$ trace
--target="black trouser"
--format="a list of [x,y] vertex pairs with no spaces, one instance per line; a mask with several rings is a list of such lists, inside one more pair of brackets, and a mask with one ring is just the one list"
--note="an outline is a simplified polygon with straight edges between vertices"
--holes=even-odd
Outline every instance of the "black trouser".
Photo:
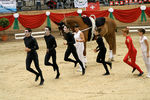
[[[64,60],[67,61],[76,63],[76,62],[80,64],[82,68],[83,69],[84,69],[83,64],[79,58],[77,54],[76,49],[74,45],[68,45],[67,49],[65,53]],[[70,57],[69,59],[69,57],[71,53],[72,53],[74,57],[76,60],[76,61],[71,59]]]
[[[58,66],[56,62],[56,50],[54,48],[54,50],[47,52],[45,56],[45,62],[44,62],[46,66],[53,66],[55,70],[56,69],[57,70],[57,74],[59,74],[59,70]],[[49,62],[51,56],[52,56],[52,60],[53,64]]]
[[106,49],[103,50],[100,50],[100,52],[98,54],[96,62],[101,63],[102,63],[106,71],[106,73],[109,73],[109,71],[106,64],[110,64],[109,65],[112,63],[108,62],[105,61]]
[[[37,77],[38,75],[42,78],[40,79],[43,80],[43,77],[42,72],[39,66],[38,56],[36,50],[35,52],[31,52],[27,53],[26,62],[26,69],[32,73],[34,73]],[[38,72],[37,72],[30,67],[33,59],[35,67]]]

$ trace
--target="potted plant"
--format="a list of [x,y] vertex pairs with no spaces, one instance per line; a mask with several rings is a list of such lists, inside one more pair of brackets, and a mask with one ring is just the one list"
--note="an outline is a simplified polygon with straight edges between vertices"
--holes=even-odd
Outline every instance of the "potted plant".
[[[9,20],[6,18],[0,18],[0,27],[4,28],[8,26],[9,24]],[[7,40],[8,36],[5,34],[5,31],[3,31],[4,34],[1,35],[2,40],[5,41]]]

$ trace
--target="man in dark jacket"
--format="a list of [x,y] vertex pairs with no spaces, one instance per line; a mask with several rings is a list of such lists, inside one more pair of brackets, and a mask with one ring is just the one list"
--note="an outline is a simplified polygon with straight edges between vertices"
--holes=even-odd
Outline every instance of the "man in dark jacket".
[[[75,68],[78,62],[81,66],[82,70],[82,75],[86,74],[85,73],[85,67],[84,69],[83,64],[79,58],[77,54],[76,49],[74,45],[75,44],[75,40],[73,35],[70,31],[69,33],[69,30],[67,26],[64,26],[64,33],[65,31],[64,37],[67,42],[68,43],[64,43],[64,45],[68,45],[67,50],[66,49],[64,60],[66,61],[73,62],[75,64]],[[69,58],[69,57],[71,53],[72,53],[74,57],[76,60],[75,62],[73,59]]]
[[[56,69],[57,72],[56,79],[58,79],[60,75],[59,70],[59,68],[56,62],[56,50],[55,49],[57,46],[56,42],[55,37],[50,34],[51,32],[51,28],[47,26],[46,25],[45,30],[46,35],[44,37],[46,43],[47,49],[45,57],[45,65],[48,66],[53,66],[54,72]],[[51,56],[52,56],[52,60],[53,64],[49,62]]]
[[[26,28],[25,31],[25,39],[24,37],[25,51],[27,52],[26,63],[26,69],[32,73],[36,75],[35,81],[37,81],[40,75],[41,79],[40,84],[38,85],[43,85],[44,81],[44,79],[42,73],[42,72],[39,66],[38,55],[36,51],[37,50],[39,49],[36,39],[31,36],[32,30],[30,28]],[[35,67],[36,68],[38,72],[37,72],[30,67],[31,66],[31,62],[34,61]]]

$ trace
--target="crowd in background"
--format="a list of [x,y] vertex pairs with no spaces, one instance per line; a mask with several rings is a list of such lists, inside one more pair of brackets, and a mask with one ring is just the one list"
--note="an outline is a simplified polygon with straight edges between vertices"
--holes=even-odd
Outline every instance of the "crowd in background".
[[[33,8],[34,6],[35,10],[48,9],[63,9],[74,8],[74,0],[18,0],[16,1],[17,3],[18,12],[19,10],[23,10],[22,7],[29,7]],[[113,1],[115,3],[117,1],[118,1],[119,4],[120,2],[121,1],[125,2],[125,0],[92,0],[88,0],[88,2],[95,2],[99,1],[100,5],[108,6],[110,5],[110,1]],[[142,3],[150,3],[150,0],[142,0]],[[132,0],[133,2],[132,4],[135,4],[137,3],[134,3],[134,0]],[[48,7],[46,8],[42,7],[44,6]],[[136,0],[139,1],[141,0]],[[128,4],[130,4],[129,2]],[[31,8],[30,10],[32,10]]]

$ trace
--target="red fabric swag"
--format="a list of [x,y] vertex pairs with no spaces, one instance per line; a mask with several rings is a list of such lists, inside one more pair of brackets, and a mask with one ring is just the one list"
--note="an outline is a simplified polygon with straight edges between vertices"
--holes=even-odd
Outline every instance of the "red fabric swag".
[[150,7],[146,7],[145,13],[150,17]]
[[115,9],[113,13],[113,14],[117,20],[121,21],[119,22],[129,23],[133,22],[137,20],[141,14],[141,9],[139,8],[141,7],[127,10],[117,10]]
[[18,19],[21,24],[26,28],[31,28],[32,29],[40,27],[45,21],[47,17],[45,13],[44,14],[34,15],[19,15],[19,18]]
[[95,15],[96,18],[101,17],[108,17],[109,13],[108,10],[105,10],[101,11],[83,11],[82,15],[85,15],[89,17],[93,15]]
[[70,16],[78,16],[78,13],[76,12],[72,12],[70,13],[52,13],[50,14],[50,18],[53,22],[57,22],[57,23],[61,22],[61,19],[62,21],[65,17]]

